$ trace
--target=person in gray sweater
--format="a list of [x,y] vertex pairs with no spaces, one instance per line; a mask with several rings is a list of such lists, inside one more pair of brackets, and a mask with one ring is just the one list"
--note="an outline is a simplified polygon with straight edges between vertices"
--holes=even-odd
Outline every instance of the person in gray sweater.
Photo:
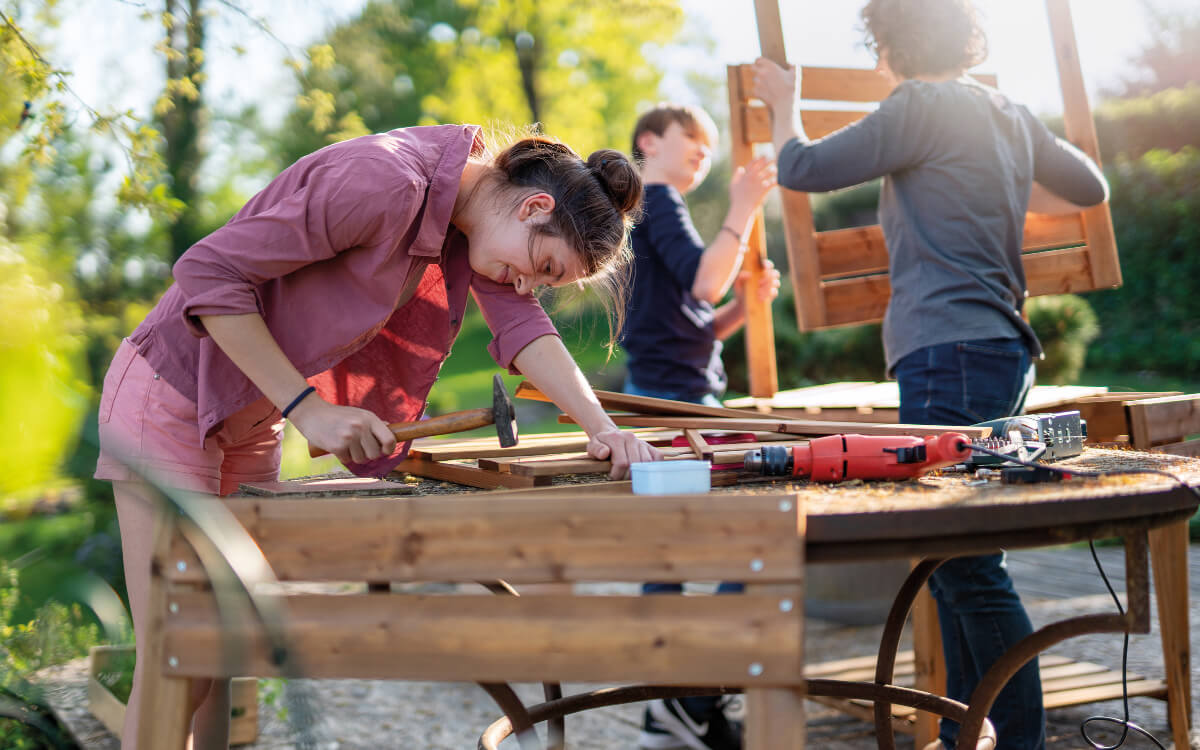
[[[870,0],[861,11],[869,45],[878,58],[877,71],[896,86],[875,112],[816,142],[805,137],[797,110],[798,72],[760,58],[755,64],[755,95],[770,107],[780,186],[809,193],[834,190],[882,177],[879,216],[888,248],[892,294],[882,328],[888,373],[899,381],[901,422],[964,425],[1021,413],[1035,374],[1033,360],[1043,354],[1035,334],[1021,313],[1027,289],[1021,256],[1025,212],[1061,213],[1104,202],[1109,188],[1095,163],[1072,145],[1054,136],[1027,108],[964,75],[986,57],[986,40],[970,0]],[[937,604],[946,662],[948,696],[965,703],[984,673],[1010,647],[1033,630],[1000,554],[951,559],[936,571],[929,582]],[[1028,663],[1000,694],[989,715],[996,728],[1000,748],[1041,749],[1045,744],[1044,716],[1037,661]],[[954,748],[958,725],[942,720],[939,738],[925,750]]]

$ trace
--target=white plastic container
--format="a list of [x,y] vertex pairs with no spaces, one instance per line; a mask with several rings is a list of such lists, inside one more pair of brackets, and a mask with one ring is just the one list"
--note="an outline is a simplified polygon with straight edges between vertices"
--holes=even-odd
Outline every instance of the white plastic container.
[[671,460],[663,461],[633,463],[631,467],[633,494],[676,494],[705,493],[711,490],[711,465],[709,461],[693,460]]

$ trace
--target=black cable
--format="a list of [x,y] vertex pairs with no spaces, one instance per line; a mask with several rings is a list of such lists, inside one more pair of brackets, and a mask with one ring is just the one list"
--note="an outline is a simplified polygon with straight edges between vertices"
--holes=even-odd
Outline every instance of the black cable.
[[[1080,732],[1085,742],[1095,750],[1116,750],[1124,745],[1131,730],[1147,738],[1160,750],[1167,750],[1151,733],[1129,720],[1129,705],[1127,663],[1129,639],[1129,632],[1125,631],[1123,639],[1122,660],[1121,666],[1123,714],[1122,718],[1099,715],[1090,716],[1080,723]],[[1111,723],[1122,727],[1121,735],[1113,745],[1106,745],[1091,738],[1087,730],[1089,724],[1101,722]],[[1089,540],[1089,547],[1095,564],[1121,616],[1125,614],[1119,598],[1104,571],[1096,552],[1093,540]]]
[[1066,478],[1076,477],[1095,478],[1127,474],[1149,474],[1163,476],[1171,479],[1184,488],[1200,498],[1200,487],[1194,487],[1177,475],[1161,469],[1145,468],[1133,468],[1099,471],[1078,470],[1018,459],[1009,454],[994,450],[986,446],[975,443],[966,442],[965,445],[973,450],[1023,466],[1050,471],[1061,474]]
[[[1142,735],[1161,750],[1167,750],[1151,733],[1129,720],[1128,672],[1127,665],[1129,634],[1127,630],[1123,637],[1121,672],[1122,686],[1123,717],[1119,718],[1099,715],[1091,716],[1081,721],[1080,732],[1085,742],[1094,750],[1116,750],[1124,745],[1131,731]],[[1165,470],[1146,468],[1136,468],[1102,471],[1077,470],[1021,460],[981,445],[967,443],[971,449],[1024,466],[1060,473],[1066,478],[1076,477],[1095,478],[1125,474],[1150,474],[1164,476],[1173,480],[1200,498],[1200,488],[1194,487],[1180,477]],[[1122,732],[1116,743],[1107,746],[1088,735],[1088,724],[1106,722],[1122,727]],[[1121,616],[1126,613],[1098,558],[1093,540],[1089,540],[1089,548],[1098,571]]]

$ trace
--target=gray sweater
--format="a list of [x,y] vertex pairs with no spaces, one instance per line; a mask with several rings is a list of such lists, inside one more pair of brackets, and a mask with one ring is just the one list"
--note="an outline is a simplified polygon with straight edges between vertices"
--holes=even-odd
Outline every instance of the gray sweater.
[[884,177],[878,212],[888,248],[892,295],[882,328],[888,373],[899,359],[919,348],[948,342],[992,338],[1024,338],[1034,356],[1041,356],[1041,345],[1021,314],[1027,287],[1021,257],[1024,220],[1034,180],[1067,201],[1086,207],[1107,199],[1107,184],[1095,164],[1081,152],[1055,136],[1023,106],[1015,104],[996,91],[967,79],[935,83],[909,80],[900,84],[876,111],[852,125],[817,141],[790,140],[778,155],[779,184],[805,192],[829,191]]

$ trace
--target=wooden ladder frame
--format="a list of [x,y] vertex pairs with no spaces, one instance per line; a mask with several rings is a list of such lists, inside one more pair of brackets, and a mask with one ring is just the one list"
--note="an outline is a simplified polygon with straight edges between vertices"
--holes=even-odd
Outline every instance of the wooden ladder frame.
[[[890,295],[887,248],[879,225],[817,233],[808,194],[781,188],[784,227],[799,330],[808,331],[879,321],[883,317]],[[1074,213],[1056,216],[1027,215],[1023,257],[1030,296],[1119,287],[1122,278],[1108,202]],[[1082,77],[1068,0],[1046,0],[1064,107],[1066,137],[1099,164],[1099,147]],[[804,67],[801,72],[801,101],[877,102],[887,97],[892,87],[872,69]],[[734,168],[753,159],[754,144],[772,142],[768,109],[749,95],[752,73],[749,65],[733,65],[728,72]],[[751,396],[770,397],[777,389],[771,319],[751,309],[747,317],[747,345]],[[754,0],[763,55],[781,65],[787,65],[777,3],[773,0]],[[816,139],[858,120],[869,112],[809,109],[802,111],[803,126],[809,137]],[[756,221],[744,267],[754,274],[766,252],[759,215]],[[993,86],[996,79],[977,75],[981,81]]]

